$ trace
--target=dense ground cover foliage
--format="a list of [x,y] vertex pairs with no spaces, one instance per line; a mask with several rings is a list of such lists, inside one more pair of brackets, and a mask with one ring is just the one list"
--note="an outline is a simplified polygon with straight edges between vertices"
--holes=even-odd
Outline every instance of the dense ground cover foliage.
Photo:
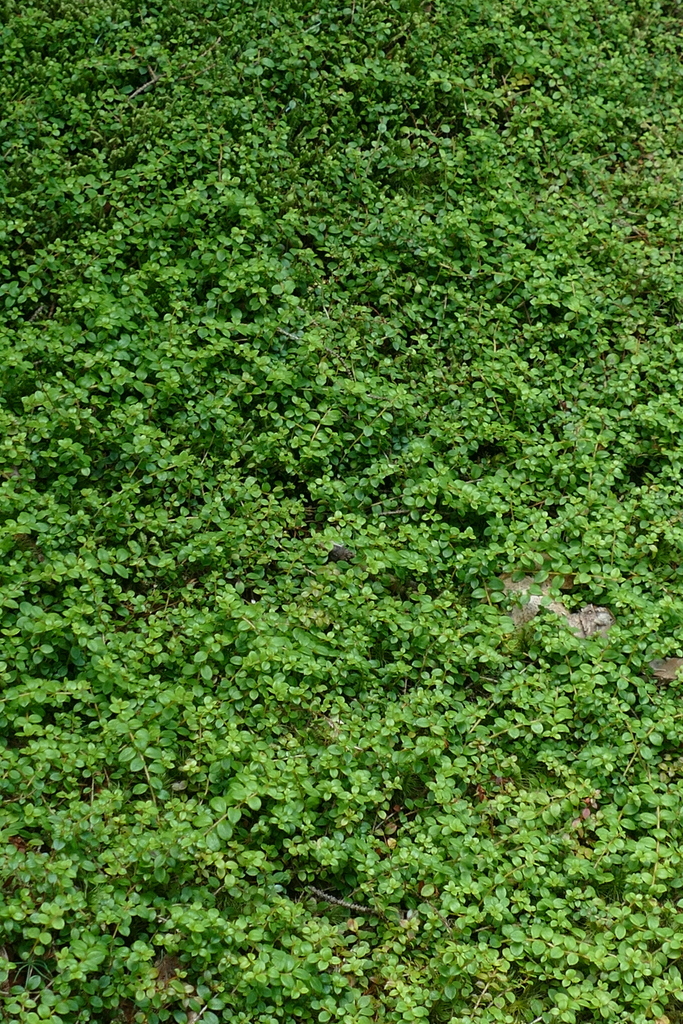
[[[21,1022],[238,1022],[639,1022],[683,1020],[683,685],[652,678],[650,659],[681,654],[682,517],[683,237],[681,22],[677,3],[646,0],[356,0],[349,2],[186,0],[139,6],[105,0],[4,1],[1,40],[3,203],[0,224],[1,785],[0,1016]],[[589,602],[610,607],[618,621],[607,635],[580,639],[549,611],[515,630],[500,574],[529,572],[573,610]],[[327,559],[335,542],[353,549],[352,561]]]

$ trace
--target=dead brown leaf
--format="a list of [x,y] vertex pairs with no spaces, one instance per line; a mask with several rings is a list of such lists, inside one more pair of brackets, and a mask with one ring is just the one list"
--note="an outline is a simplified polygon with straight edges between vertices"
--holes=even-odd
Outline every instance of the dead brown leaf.
[[655,677],[661,681],[672,681],[677,675],[683,667],[683,658],[672,657],[664,659],[656,659],[650,662],[650,667]]
[[177,974],[181,967],[181,962],[177,956],[170,954],[164,954],[155,961],[155,966],[157,973],[157,977],[162,986],[166,986]]

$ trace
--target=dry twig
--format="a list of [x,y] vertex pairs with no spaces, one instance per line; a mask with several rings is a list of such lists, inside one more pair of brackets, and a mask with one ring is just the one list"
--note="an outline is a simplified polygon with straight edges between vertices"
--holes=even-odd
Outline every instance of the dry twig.
[[145,83],[128,96],[129,100],[131,100],[147,90],[157,83],[162,76],[158,75],[151,66],[148,65],[148,71],[151,77],[149,81]]

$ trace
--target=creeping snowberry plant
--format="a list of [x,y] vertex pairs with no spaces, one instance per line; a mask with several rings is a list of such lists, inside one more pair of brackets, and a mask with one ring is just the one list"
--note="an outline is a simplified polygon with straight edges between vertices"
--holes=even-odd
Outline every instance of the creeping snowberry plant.
[[[261,1024],[682,1022],[683,1018],[683,684],[668,659],[683,657],[683,322],[680,11],[674,0],[278,0],[191,0],[130,4],[125,0],[3,0],[0,17],[0,189],[0,1017],[23,1024]],[[609,629],[568,628],[594,605]]]

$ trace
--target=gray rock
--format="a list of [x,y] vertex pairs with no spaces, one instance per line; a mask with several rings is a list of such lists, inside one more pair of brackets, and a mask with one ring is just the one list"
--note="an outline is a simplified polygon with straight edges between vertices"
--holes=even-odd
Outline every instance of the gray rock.
[[605,635],[616,621],[610,610],[605,607],[589,604],[576,613],[570,613],[567,617],[568,625],[579,638],[587,638],[597,633]]
[[351,562],[354,556],[354,552],[342,544],[334,544],[331,550],[328,554],[328,561],[335,562],[344,561]]
[[[610,611],[605,607],[590,604],[574,613],[570,613],[562,603],[554,601],[543,604],[544,599],[550,588],[550,580],[540,585],[542,595],[530,595],[527,603],[515,605],[511,612],[511,617],[515,625],[519,627],[534,618],[542,606],[565,620],[567,624],[578,637],[585,639],[597,633],[606,634],[616,620]],[[507,574],[501,578],[506,591],[521,596],[527,593],[534,583],[533,577],[529,576],[515,582]]]
[[523,625],[535,617],[539,610],[544,607],[558,615],[565,618],[569,618],[569,613],[565,607],[560,602],[550,602],[545,605],[542,605],[545,595],[531,595],[526,604],[514,606],[511,612],[511,617],[515,625],[519,626]]

